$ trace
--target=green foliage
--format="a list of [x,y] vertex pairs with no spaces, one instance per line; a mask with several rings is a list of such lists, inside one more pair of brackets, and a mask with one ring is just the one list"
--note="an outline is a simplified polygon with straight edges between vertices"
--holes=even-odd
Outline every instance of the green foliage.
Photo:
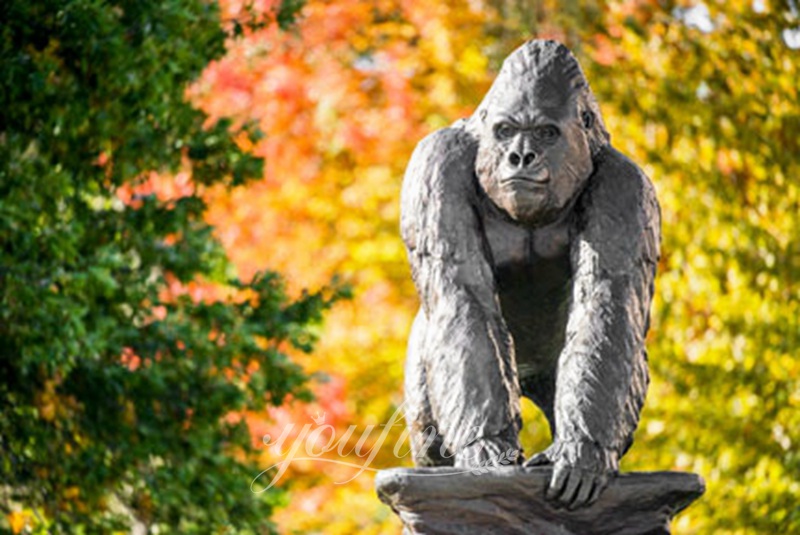
[[281,29],[287,29],[292,23],[305,4],[307,0],[283,0],[280,5],[276,15],[276,20]]
[[[223,54],[225,40],[216,3],[201,0],[145,1],[60,0],[4,2],[0,36],[0,400],[0,509],[5,515],[21,506],[32,512],[39,530],[54,533],[102,533],[126,528],[134,518],[147,526],[186,533],[270,531],[269,513],[281,496],[275,492],[251,495],[248,483],[260,470],[251,464],[253,447],[242,412],[282,403],[288,396],[307,397],[306,376],[284,353],[287,347],[310,352],[321,313],[344,293],[337,287],[289,300],[277,274],[260,274],[247,283],[239,280],[203,217],[205,204],[196,192],[169,202],[148,194],[123,204],[116,191],[142,181],[148,170],[174,171],[190,164],[195,185],[239,184],[261,173],[261,161],[237,149],[226,122],[203,129],[204,116],[184,101],[185,86],[213,59]],[[221,297],[200,298],[188,291],[197,284]],[[297,1],[290,1],[286,17],[296,11]],[[0,532],[10,528],[0,517]],[[244,126],[243,135],[258,134]]]

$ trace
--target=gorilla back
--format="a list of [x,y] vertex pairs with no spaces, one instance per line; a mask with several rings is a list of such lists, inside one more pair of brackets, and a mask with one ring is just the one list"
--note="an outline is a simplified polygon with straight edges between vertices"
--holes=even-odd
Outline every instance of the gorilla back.
[[618,467],[619,459],[631,444],[648,383],[644,343],[660,242],[660,216],[652,185],[637,166],[611,147],[597,104],[576,59],[564,46],[552,41],[530,41],[515,51],[505,62],[493,86],[472,117],[424,138],[412,155],[403,184],[401,230],[422,306],[411,333],[406,370],[407,414],[415,459],[418,464],[452,464],[469,467],[520,461],[520,392],[534,400],[548,416],[554,443],[527,463],[555,465],[548,495],[573,507],[594,502]]

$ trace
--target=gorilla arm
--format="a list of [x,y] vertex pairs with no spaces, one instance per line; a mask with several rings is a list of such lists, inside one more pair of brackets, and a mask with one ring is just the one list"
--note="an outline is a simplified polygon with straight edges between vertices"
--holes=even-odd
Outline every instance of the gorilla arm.
[[510,450],[519,451],[518,434],[520,427],[519,390],[513,355],[513,344],[500,310],[490,256],[480,217],[474,166],[477,144],[464,130],[453,127],[438,131],[420,142],[411,159],[405,175],[402,194],[401,232],[408,252],[413,277],[427,322],[421,357],[425,370],[427,394],[436,424],[446,446],[455,456],[455,466],[474,466],[485,461],[497,460],[497,455]]
[[648,385],[647,358],[643,342],[649,326],[649,313],[660,243],[660,214],[652,185],[638,167],[611,147],[607,147],[595,163],[596,170],[579,202],[576,213],[576,234],[572,239],[573,295],[564,348],[559,358],[555,402],[556,431],[553,444],[544,454],[555,466],[548,495],[574,507],[593,502],[607,484],[609,476],[618,471],[619,459],[631,444]]

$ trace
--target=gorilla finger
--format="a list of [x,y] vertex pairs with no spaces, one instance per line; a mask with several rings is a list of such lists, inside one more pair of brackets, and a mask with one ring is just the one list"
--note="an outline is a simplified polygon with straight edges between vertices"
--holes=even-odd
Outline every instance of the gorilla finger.
[[608,485],[609,479],[607,476],[601,476],[596,479],[593,491],[587,502],[587,505],[594,503],[600,496],[603,491]]
[[562,504],[571,507],[575,500],[582,483],[582,478],[579,472],[573,470],[570,475],[563,491],[559,499]]
[[549,486],[546,493],[546,498],[551,500],[556,498],[561,494],[569,475],[569,469],[560,464],[556,464],[551,479]]
[[582,478],[580,488],[575,498],[570,505],[570,510],[573,510],[589,504],[589,498],[593,495],[597,482],[596,478],[591,475],[587,475]]

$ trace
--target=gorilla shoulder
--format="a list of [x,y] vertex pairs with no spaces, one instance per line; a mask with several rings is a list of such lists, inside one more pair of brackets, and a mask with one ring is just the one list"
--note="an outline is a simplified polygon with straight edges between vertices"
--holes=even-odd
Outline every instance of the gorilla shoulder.
[[609,144],[595,158],[595,170],[576,208],[578,231],[592,235],[619,250],[619,254],[610,255],[620,261],[638,261],[642,259],[655,264],[660,256],[660,210],[653,184],[640,167]]
[[411,158],[420,157],[433,160],[440,159],[442,161],[460,158],[467,156],[474,158],[478,145],[477,139],[467,130],[461,126],[459,121],[453,125],[434,131],[422,139],[417,145]]

